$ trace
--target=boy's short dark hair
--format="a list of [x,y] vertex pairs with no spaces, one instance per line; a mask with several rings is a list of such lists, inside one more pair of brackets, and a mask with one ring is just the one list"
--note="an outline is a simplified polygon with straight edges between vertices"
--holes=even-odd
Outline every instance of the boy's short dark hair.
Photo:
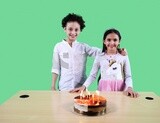
[[65,25],[69,22],[78,22],[80,26],[80,30],[82,31],[85,27],[85,22],[82,17],[82,16],[72,13],[70,13],[62,19],[62,26],[63,28],[67,26]]

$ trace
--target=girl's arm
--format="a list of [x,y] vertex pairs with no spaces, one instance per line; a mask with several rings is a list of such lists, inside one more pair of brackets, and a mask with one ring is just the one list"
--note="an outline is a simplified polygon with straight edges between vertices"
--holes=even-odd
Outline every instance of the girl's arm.
[[125,56],[126,60],[125,58],[124,65],[124,80],[125,78],[126,89],[125,90],[129,87],[133,88],[132,78],[131,71],[130,62],[128,56]]
[[84,86],[87,88],[88,88],[90,84],[94,81],[95,81],[96,77],[100,67],[100,61],[98,60],[100,60],[99,56],[97,56],[94,61],[92,68],[92,69],[89,76],[83,85]]
[[129,59],[127,55],[126,58],[124,65],[124,70],[125,80],[126,88],[124,92],[125,95],[130,96],[134,98],[138,97],[138,93],[134,92],[133,87],[132,77],[131,73],[131,69]]
[[92,69],[89,76],[82,86],[78,88],[72,89],[74,90],[68,91],[71,93],[84,91],[85,89],[89,87],[89,86],[96,78],[96,76],[100,67],[99,56],[97,56],[94,61]]

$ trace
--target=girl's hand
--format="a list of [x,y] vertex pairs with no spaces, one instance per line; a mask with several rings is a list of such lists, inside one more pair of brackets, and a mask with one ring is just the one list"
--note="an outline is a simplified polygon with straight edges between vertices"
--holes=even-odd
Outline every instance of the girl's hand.
[[133,91],[134,90],[130,87],[128,87],[128,88],[124,93],[124,94],[133,98],[137,98],[138,97],[138,93]]
[[81,91],[85,91],[86,87],[84,85],[78,88],[77,88],[74,89],[68,92],[72,93],[80,93]]

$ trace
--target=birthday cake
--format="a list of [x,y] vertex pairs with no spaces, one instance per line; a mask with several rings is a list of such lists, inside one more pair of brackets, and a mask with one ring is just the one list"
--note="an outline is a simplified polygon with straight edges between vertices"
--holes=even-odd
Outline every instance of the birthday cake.
[[97,95],[87,95],[83,96],[76,96],[74,99],[74,111],[80,114],[84,115],[93,116],[102,115],[106,113],[106,106],[107,102],[105,98],[101,96]]

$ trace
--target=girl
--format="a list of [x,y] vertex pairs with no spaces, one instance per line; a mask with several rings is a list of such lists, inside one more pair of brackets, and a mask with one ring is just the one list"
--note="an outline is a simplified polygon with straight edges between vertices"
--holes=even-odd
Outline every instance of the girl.
[[97,56],[94,62],[90,75],[83,85],[84,86],[75,89],[70,92],[75,92],[79,91],[84,90],[95,80],[99,69],[100,69],[101,75],[100,82],[99,80],[98,90],[103,91],[125,91],[126,96],[127,95],[129,95],[132,97],[137,97],[138,94],[133,91],[132,79],[131,72],[130,64],[128,56],[124,56],[118,53],[118,51],[120,44],[121,36],[118,30],[114,29],[108,29],[110,30],[106,30],[103,37],[103,46],[102,53]]

